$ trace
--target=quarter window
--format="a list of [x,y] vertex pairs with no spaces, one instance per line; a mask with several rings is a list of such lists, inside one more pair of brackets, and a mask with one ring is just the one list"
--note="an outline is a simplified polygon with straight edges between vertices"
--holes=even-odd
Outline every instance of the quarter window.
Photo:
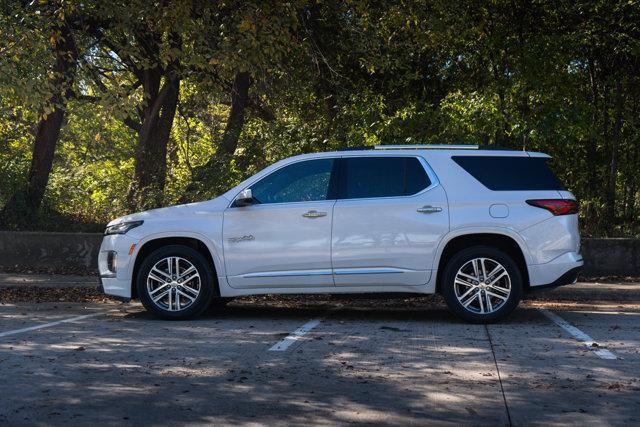
[[423,167],[417,158],[413,157],[363,157],[359,158],[344,158],[342,164],[340,197],[346,199],[403,196],[413,195],[428,187],[431,183]]
[[254,201],[261,204],[278,203],[284,203],[326,200],[329,193],[331,177],[334,159],[318,159],[299,162],[286,166],[272,173],[251,186]]
[[565,189],[548,166],[546,158],[522,156],[517,157],[511,156],[471,156],[453,156],[452,159],[463,169],[490,190],[499,191],[559,190]]

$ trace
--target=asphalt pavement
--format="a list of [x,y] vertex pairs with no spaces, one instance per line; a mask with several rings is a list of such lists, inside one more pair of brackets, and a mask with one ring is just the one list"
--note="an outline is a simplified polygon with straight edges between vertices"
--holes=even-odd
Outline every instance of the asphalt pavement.
[[382,299],[361,303],[338,298],[321,304],[277,304],[269,299],[243,299],[191,321],[157,321],[135,303],[0,302],[0,425],[119,425],[126,424],[307,425],[376,424],[577,425],[594,424],[623,425],[640,423],[640,309],[627,301],[612,301],[604,307],[546,306],[541,301],[523,304],[507,321],[486,326],[466,324],[449,314],[440,303],[422,307],[384,304]]

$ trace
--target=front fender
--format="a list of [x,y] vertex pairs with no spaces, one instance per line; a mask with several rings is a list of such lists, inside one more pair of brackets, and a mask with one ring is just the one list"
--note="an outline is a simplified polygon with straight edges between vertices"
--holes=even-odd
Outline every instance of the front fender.
[[[184,231],[170,231],[158,232],[146,235],[138,241],[131,260],[131,266],[135,265],[135,263],[142,247],[146,244],[154,240],[165,238],[191,238],[199,240],[207,247],[212,257],[217,277],[226,276],[223,260],[219,254],[222,253],[222,248],[206,235],[198,232],[182,230]],[[133,276],[133,268],[131,268],[130,275],[132,282],[136,279]]]

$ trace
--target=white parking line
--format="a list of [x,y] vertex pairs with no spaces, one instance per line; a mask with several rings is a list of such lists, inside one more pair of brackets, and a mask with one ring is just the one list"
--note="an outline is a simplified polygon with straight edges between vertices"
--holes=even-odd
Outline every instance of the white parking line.
[[610,351],[599,347],[598,343],[594,341],[591,337],[566,321],[558,315],[546,309],[539,309],[539,311],[551,320],[570,334],[576,339],[584,344],[589,348],[594,351],[597,355],[603,359],[608,359],[613,360],[618,358]]
[[95,313],[84,315],[74,317],[53,322],[42,324],[24,328],[3,332],[0,333],[0,338],[8,336],[32,331],[46,328],[72,322],[101,315],[111,312],[117,311],[119,310],[110,310],[108,311],[103,311]]
[[322,319],[315,319],[306,323],[297,329],[292,333],[271,347],[268,351],[284,351],[294,343],[299,340],[308,332],[320,324]]

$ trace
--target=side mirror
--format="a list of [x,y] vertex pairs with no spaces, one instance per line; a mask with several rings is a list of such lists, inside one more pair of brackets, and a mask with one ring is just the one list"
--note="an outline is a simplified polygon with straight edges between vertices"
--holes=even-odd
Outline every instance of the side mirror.
[[252,194],[252,190],[250,188],[246,188],[248,189],[244,189],[241,193],[239,193],[234,202],[234,206],[237,207],[251,206],[254,202]]

